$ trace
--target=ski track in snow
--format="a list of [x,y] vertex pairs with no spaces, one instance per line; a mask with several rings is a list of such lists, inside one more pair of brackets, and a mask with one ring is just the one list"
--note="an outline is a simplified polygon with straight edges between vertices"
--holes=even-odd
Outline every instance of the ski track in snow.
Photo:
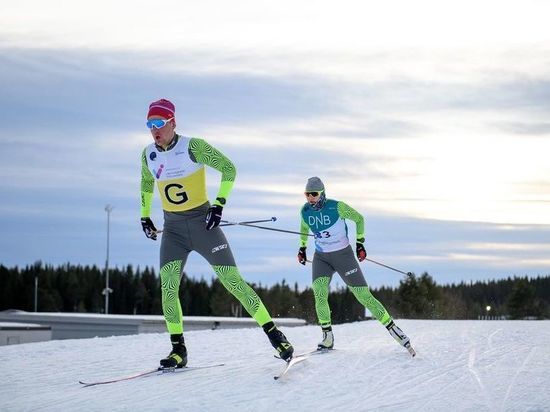
[[[187,332],[186,336],[190,366],[226,363],[223,367],[172,374],[155,375],[122,382],[85,388],[78,381],[93,381],[126,376],[154,368],[170,349],[168,334],[149,334],[118,337],[55,341],[0,347],[0,411],[134,411],[138,410],[177,411],[337,411],[341,410],[364,411],[443,411],[550,411],[550,349],[546,343],[550,337],[550,321],[450,321],[398,320],[398,324],[409,335],[418,355],[412,359],[405,349],[396,344],[383,327],[376,320],[334,326],[336,351],[314,356],[292,367],[288,374],[277,382],[272,377],[284,369],[284,363],[272,356],[274,352],[260,328]],[[282,329],[299,353],[315,348],[322,335],[317,325]]]

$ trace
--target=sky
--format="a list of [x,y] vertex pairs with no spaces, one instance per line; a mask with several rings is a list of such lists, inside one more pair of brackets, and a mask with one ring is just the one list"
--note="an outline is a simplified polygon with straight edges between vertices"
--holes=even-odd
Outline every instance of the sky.
[[[450,405],[457,411],[547,411],[550,402],[548,366],[550,357],[548,321],[451,321],[401,320],[400,327],[410,336],[417,353],[415,359],[393,340],[384,328],[376,321],[355,322],[334,326],[335,350],[325,354],[314,355],[292,367],[284,377],[276,381],[272,378],[283,370],[284,363],[272,356],[273,351],[260,328],[191,331],[185,334],[189,366],[225,365],[206,369],[156,375],[109,384],[85,387],[77,383],[103,381],[153,370],[169,348],[168,335],[158,333],[102,338],[63,340],[0,346],[0,361],[4,367],[0,379],[0,400],[3,411],[133,411],[137,410],[204,411],[334,411],[342,410],[367,411],[390,411],[401,410],[425,412],[448,410]],[[320,327],[310,325],[282,328],[299,353],[314,349],[321,338]],[[41,362],[28,362],[31,356],[40,358]],[[244,350],[230,351],[236,344]]]
[[[3,126],[0,130],[0,224],[6,234],[0,238],[0,265],[23,266],[39,261],[55,265],[65,263],[106,265],[107,203],[115,207],[110,215],[109,265],[158,266],[158,244],[144,238],[139,221],[140,152],[152,139],[144,124],[149,102],[166,97],[175,103],[179,134],[202,137],[229,157],[237,167],[237,180],[222,216],[232,221],[278,218],[272,227],[297,231],[306,178],[317,175],[325,182],[327,197],[344,201],[363,214],[366,220],[366,248],[369,258],[404,271],[430,274],[439,284],[550,274],[550,161],[550,120],[550,31],[547,24],[550,4],[540,0],[475,2],[395,1],[390,3],[349,1],[275,2],[252,0],[184,2],[168,1],[52,1],[25,0],[3,4],[0,16],[0,118]],[[310,268],[297,264],[298,239],[295,235],[232,226],[225,230],[242,275],[251,282],[269,285],[282,281],[304,287],[311,283]],[[398,286],[402,275],[367,261],[361,265],[370,286]],[[192,254],[185,269],[189,276],[211,279],[214,273],[202,258]],[[217,192],[220,175],[211,169],[208,173],[208,193],[213,199]],[[158,228],[162,226],[162,215],[157,195],[152,218]],[[355,226],[349,221],[350,237],[355,240]]]

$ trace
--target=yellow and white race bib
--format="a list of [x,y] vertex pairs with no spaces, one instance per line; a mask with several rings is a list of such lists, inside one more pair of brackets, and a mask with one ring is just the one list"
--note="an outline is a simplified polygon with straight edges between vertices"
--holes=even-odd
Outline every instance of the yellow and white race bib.
[[149,145],[146,150],[146,155],[147,165],[157,184],[164,210],[174,212],[190,210],[207,202],[206,179],[205,168],[203,164],[196,163],[192,161],[189,155],[189,138],[183,136],[179,136],[179,140],[174,147],[167,151],[159,151],[154,144]]

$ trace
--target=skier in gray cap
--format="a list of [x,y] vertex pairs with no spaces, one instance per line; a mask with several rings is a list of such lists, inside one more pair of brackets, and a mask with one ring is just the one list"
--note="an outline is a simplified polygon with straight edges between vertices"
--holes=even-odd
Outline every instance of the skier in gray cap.
[[314,294],[317,317],[323,333],[323,340],[318,345],[318,350],[332,349],[334,345],[334,339],[331,323],[331,313],[328,301],[330,283],[334,272],[338,273],[359,302],[367,308],[378,321],[384,325],[394,339],[408,350],[413,357],[416,353],[411,346],[410,340],[394,322],[392,318],[385,308],[371,293],[353,251],[348,238],[348,230],[345,219],[352,220],[356,225],[356,255],[359,262],[364,261],[367,255],[364,245],[365,238],[363,216],[344,202],[325,198],[325,187],[320,177],[310,177],[306,183],[305,194],[307,201],[301,209],[300,244],[298,255],[298,262],[305,266],[307,260],[306,250],[309,230],[314,234],[315,244],[315,251],[312,263],[312,287]]

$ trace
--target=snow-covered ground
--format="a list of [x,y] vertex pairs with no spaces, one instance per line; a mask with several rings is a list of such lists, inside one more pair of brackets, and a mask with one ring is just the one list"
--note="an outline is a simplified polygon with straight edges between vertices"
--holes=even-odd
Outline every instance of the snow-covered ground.
[[[82,387],[78,380],[98,380],[127,375],[154,368],[169,349],[168,334],[148,334],[118,337],[54,341],[0,347],[0,411],[157,411],[351,411],[550,411],[550,321],[425,321],[401,320],[396,322],[411,337],[418,354],[413,360],[402,347],[397,345],[382,326],[374,321],[370,321],[334,326],[336,351],[311,358],[297,365],[280,381],[272,379],[285,364],[272,356],[273,351],[260,328],[186,332],[190,366],[224,362],[224,367],[147,377],[102,386]],[[299,353],[314,348],[320,337],[320,328],[313,326],[282,328]]]

